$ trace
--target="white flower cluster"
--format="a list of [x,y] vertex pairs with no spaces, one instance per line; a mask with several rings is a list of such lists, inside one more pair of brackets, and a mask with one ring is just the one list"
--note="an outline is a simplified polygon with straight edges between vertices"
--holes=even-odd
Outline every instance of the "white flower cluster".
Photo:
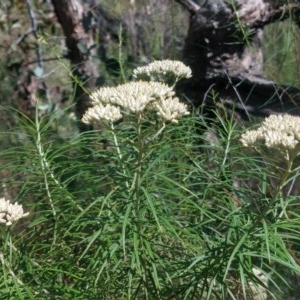
[[131,82],[109,88],[107,87],[101,88],[90,95],[93,104],[109,104],[125,108],[127,110],[134,113],[138,112],[142,112],[149,104],[160,99],[172,97],[175,94],[172,88],[162,83],[156,82],[151,82],[140,81],[136,82]]
[[114,122],[122,118],[122,115],[120,111],[120,108],[109,104],[104,105],[100,103],[99,103],[88,109],[85,113],[82,119],[82,122],[88,124],[93,124],[99,122],[100,120],[104,120]]
[[16,204],[18,203],[13,204],[9,201],[11,200],[7,200],[4,198],[0,198],[0,223],[4,224],[7,226],[11,226],[13,222],[15,222],[24,217],[28,216],[30,214],[28,213],[24,213],[22,205]]
[[151,63],[145,66],[136,68],[133,72],[133,78],[140,80],[145,80],[162,81],[167,82],[171,81],[173,83],[180,79],[185,78],[190,78],[192,75],[191,69],[180,61],[168,60],[159,60]]
[[262,142],[268,147],[290,149],[294,149],[299,146],[300,138],[300,117],[287,115],[272,115],[265,119],[260,127],[256,130],[250,130],[246,132],[242,135],[240,140],[243,145],[247,147],[255,146],[257,143]]
[[173,123],[178,123],[178,118],[182,117],[180,116],[188,115],[189,113],[186,105],[180,102],[178,98],[166,98],[168,99],[163,99],[155,103],[154,102],[154,107],[157,112],[157,115],[161,117],[164,121],[169,121]]
[[114,122],[122,118],[122,112],[128,112],[136,114],[140,114],[144,111],[154,111],[164,122],[167,121],[177,123],[179,118],[189,114],[187,106],[176,97],[173,88],[164,83],[153,81],[135,81],[112,87],[101,87],[90,95],[91,103],[94,105],[86,111],[82,119],[83,122],[87,124],[93,124],[105,121]]

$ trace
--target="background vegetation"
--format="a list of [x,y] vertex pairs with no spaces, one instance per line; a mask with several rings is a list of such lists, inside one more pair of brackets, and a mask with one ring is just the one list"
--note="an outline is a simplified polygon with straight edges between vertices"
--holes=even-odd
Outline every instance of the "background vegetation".
[[[38,23],[38,38],[33,35],[26,5],[23,1],[6,0],[0,2],[0,132],[0,196],[20,202],[31,215],[11,228],[1,228],[0,249],[0,299],[255,299],[258,290],[264,300],[264,278],[269,278],[269,298],[282,299],[296,299],[299,294],[299,207],[297,173],[290,176],[281,193],[273,193],[278,188],[284,166],[268,159],[274,153],[266,153],[262,156],[242,148],[239,142],[240,134],[252,124],[243,122],[231,112],[216,109],[214,120],[207,119],[196,110],[176,124],[172,124],[146,149],[138,191],[140,201],[138,206],[129,185],[136,180],[139,148],[136,143],[136,132],[130,127],[118,127],[116,132],[121,158],[111,132],[98,130],[80,133],[74,112],[72,82],[63,36],[49,1],[34,1],[33,5]],[[100,58],[100,84],[114,85],[124,80],[115,64],[122,66],[126,82],[131,79],[132,69],[157,59],[179,59],[188,27],[188,15],[173,1],[110,1],[101,1],[105,12],[115,20],[110,32],[99,32],[99,44],[105,38],[104,49],[95,60]],[[265,69],[268,75],[277,82],[299,86],[299,32],[288,21],[269,26],[265,33]],[[42,75],[37,65],[37,48],[42,50],[44,69]],[[155,135],[158,129],[150,124],[143,129],[146,135]],[[27,96],[31,89],[36,87],[39,92],[34,99]],[[255,276],[253,268],[260,270],[260,276]],[[28,78],[29,71],[35,75]]]

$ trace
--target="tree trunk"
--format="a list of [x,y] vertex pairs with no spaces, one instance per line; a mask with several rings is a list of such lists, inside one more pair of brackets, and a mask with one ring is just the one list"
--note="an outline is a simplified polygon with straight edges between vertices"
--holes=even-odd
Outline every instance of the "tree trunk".
[[[68,49],[68,58],[70,59],[73,76],[73,83],[76,106],[76,113],[78,118],[80,119],[89,105],[89,96],[88,92],[95,87],[96,82],[99,75],[98,72],[97,64],[93,63],[92,58],[92,49],[94,45],[94,40],[91,20],[87,13],[90,10],[86,7],[89,3],[84,4],[77,0],[52,0],[53,5],[59,22],[61,25],[66,38],[66,45]],[[81,124],[80,127],[83,131],[85,128],[84,124]]]
[[280,21],[293,17],[299,26],[299,19],[300,5],[299,1],[253,0],[207,0],[201,7],[190,0],[175,0],[188,10],[191,14],[189,31],[186,40],[183,55],[183,61],[191,67],[193,74],[193,78],[183,83],[181,88],[197,107],[204,102],[209,105],[216,105],[208,95],[213,90],[219,97],[225,105],[233,106],[248,114],[250,113],[264,115],[287,112],[294,114],[300,114],[300,90],[293,87],[275,85],[273,81],[265,77],[263,71],[263,51],[262,46],[264,25]]

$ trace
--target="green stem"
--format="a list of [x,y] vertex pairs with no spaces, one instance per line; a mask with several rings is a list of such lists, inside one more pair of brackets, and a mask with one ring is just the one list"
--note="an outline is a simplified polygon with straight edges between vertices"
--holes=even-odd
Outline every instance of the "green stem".
[[120,161],[123,174],[126,179],[125,184],[128,191],[129,189],[129,183],[127,177],[126,170],[125,166],[123,162],[123,157],[119,144],[117,136],[115,132],[115,128],[113,123],[111,121],[110,126],[113,137],[115,147],[117,151],[118,157]]
[[[14,280],[15,284],[21,285],[25,285],[24,284],[21,279],[17,276],[14,270],[16,270],[13,260],[14,252],[19,252],[13,244],[11,234],[11,228],[5,228],[5,229],[1,231],[2,236],[5,236],[2,247],[4,252],[0,251],[0,263],[2,266],[2,270],[5,281],[8,282],[10,281],[10,277]],[[7,256],[8,254],[8,258],[6,258]]]
[[123,51],[122,52],[123,40],[123,30],[122,25],[120,25],[118,35],[119,40],[118,51],[118,60],[120,68],[120,75],[122,82],[125,82],[126,80],[125,74],[123,66],[123,59],[122,55]]
[[[287,167],[285,171],[281,177],[280,182],[276,191],[273,197],[272,198],[272,202],[276,201],[276,200],[281,193],[282,195],[282,190],[286,183],[288,179],[288,178],[292,172],[292,168],[294,160],[294,158],[293,156],[289,156],[287,159]],[[282,204],[282,211],[279,216],[279,218],[282,217],[283,213],[288,219],[288,217],[285,212],[285,210]]]
[[42,130],[38,115],[38,109],[36,108],[35,124],[36,128],[36,138],[35,142],[39,157],[40,164],[43,176],[47,197],[49,201],[52,212],[54,225],[53,239],[53,243],[51,244],[55,245],[56,244],[57,232],[57,215],[56,211],[52,197],[48,180],[48,176],[50,168],[49,167],[44,149],[42,142],[42,138],[41,131]]
[[[136,169],[135,173],[134,194],[134,201],[135,215],[136,213],[135,220],[136,228],[139,241],[141,248],[142,253],[143,251],[144,244],[143,241],[143,233],[141,215],[140,208],[141,210],[141,195],[142,173],[143,162],[144,160],[145,144],[143,140],[142,127],[142,114],[138,114],[137,131],[137,147],[138,153]],[[146,261],[143,256],[140,259],[142,265],[143,271],[143,278],[147,295],[148,286],[147,265]]]
[[141,124],[142,122],[142,117],[140,113],[138,116],[137,132],[138,138],[137,144],[138,154],[136,171],[135,188],[135,204],[138,220],[138,227],[140,227],[140,216],[139,218],[140,202],[141,183],[142,171],[142,167],[144,147]]
[[48,181],[47,177],[48,165],[46,158],[46,155],[43,148],[41,134],[41,130],[40,123],[38,119],[38,117],[36,114],[36,145],[40,161],[40,163],[43,175],[44,183],[45,183],[46,193],[49,200],[50,205],[54,219],[56,219],[56,212],[52,198]]
[[[265,209],[261,212],[260,216],[256,219],[254,223],[253,223],[249,232],[251,232],[265,217],[274,204],[274,203],[282,192],[282,190],[288,178],[292,171],[292,166],[294,161],[294,157],[292,156],[288,156],[286,160],[287,160],[287,166],[283,174],[280,179],[280,181],[277,187],[277,188],[272,196],[272,197]],[[280,217],[282,216],[282,212],[279,216]]]
[[287,161],[287,167],[282,176],[281,177],[280,181],[278,185],[278,187],[275,192],[272,198],[273,201],[277,198],[282,191],[283,188],[286,183],[288,178],[292,171],[293,159],[291,159]]

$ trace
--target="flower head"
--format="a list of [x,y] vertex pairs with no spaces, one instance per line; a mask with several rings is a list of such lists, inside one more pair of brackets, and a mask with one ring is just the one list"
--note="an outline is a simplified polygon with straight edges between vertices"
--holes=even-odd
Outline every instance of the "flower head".
[[105,104],[113,102],[113,101],[117,96],[117,92],[115,87],[102,87],[91,93],[90,97],[92,105],[101,104]]
[[106,121],[114,122],[122,118],[122,115],[120,111],[119,107],[115,106],[109,104],[103,105],[100,103],[92,107],[87,110],[84,115],[82,119],[82,122],[88,124],[93,124],[101,122]]
[[179,61],[169,60],[159,60],[151,63],[145,66],[140,67],[136,68],[133,72],[133,76],[135,79],[142,80],[151,81],[149,80],[156,81],[161,81],[173,84],[178,80],[184,78],[190,78],[192,75],[191,69],[183,63]]
[[189,112],[186,104],[180,102],[178,98],[169,98],[156,102],[154,105],[156,112],[157,110],[157,115],[160,116],[163,121],[169,121],[173,123],[177,123],[178,121],[177,119],[185,115],[189,115]]
[[190,114],[189,113],[186,105],[180,102],[178,98],[175,95],[173,88],[163,83],[154,81],[137,81],[133,82],[130,82],[113,87],[102,87],[92,93],[90,97],[94,106],[88,109],[81,120],[87,124],[105,121],[109,121],[113,122],[118,120],[122,117],[121,112],[129,112],[135,114],[140,114],[145,111],[154,111],[164,121],[176,122],[179,117]]
[[286,114],[288,115],[272,115],[265,119],[260,127],[256,130],[251,130],[246,132],[242,135],[240,140],[243,145],[247,147],[255,146],[257,143],[262,142],[269,148],[275,148],[277,147],[287,149],[294,149],[299,146],[300,138],[300,117],[293,116]]
[[0,223],[4,224],[7,226],[11,226],[12,224],[20,219],[29,215],[29,213],[24,213],[22,205],[20,205],[16,203],[12,204],[9,200],[4,199],[6,198],[0,198]]
[[250,147],[256,144],[259,140],[263,139],[263,135],[261,131],[262,130],[249,130],[247,131],[241,135],[240,142],[246,147]]
[[166,98],[171,97],[175,94],[173,90],[168,86],[162,83],[156,82],[150,82],[138,81],[136,82],[131,82],[118,86],[117,90],[120,96],[118,104],[133,113],[140,112],[148,108],[148,106],[152,103]]
[[146,109],[149,104],[155,101],[166,98],[171,97],[175,94],[172,88],[162,83],[156,82],[150,82],[139,81],[135,82],[131,82],[120,85],[110,88],[109,87],[99,88],[98,90],[91,94],[92,104],[105,105],[109,104],[115,106],[121,107],[129,111],[134,113],[141,112]]

